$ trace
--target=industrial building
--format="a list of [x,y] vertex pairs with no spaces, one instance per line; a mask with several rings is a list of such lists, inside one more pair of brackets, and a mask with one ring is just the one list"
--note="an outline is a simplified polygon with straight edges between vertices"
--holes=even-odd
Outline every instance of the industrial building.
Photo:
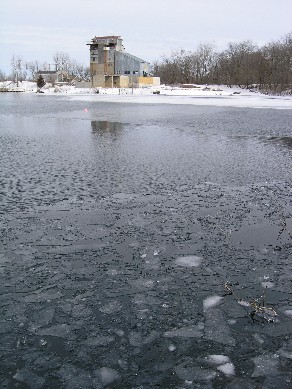
[[115,87],[120,88],[135,88],[156,85],[160,85],[160,77],[152,77],[150,74],[150,64],[147,62],[135,56],[125,52],[123,41],[120,36],[95,36],[88,45],[90,49],[90,65],[91,87],[107,87],[111,88]]

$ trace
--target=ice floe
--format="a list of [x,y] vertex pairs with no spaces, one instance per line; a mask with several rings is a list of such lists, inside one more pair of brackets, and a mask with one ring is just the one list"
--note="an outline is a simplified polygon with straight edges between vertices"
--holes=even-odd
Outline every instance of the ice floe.
[[289,310],[285,310],[284,313],[285,315],[292,318],[292,309],[287,309]]
[[179,329],[169,330],[171,331],[166,331],[164,334],[165,337],[170,337],[170,338],[174,337],[191,338],[198,338],[202,336],[202,333],[197,326],[190,326],[188,327],[184,327]]
[[114,300],[106,304],[99,308],[100,311],[107,314],[110,314],[118,312],[122,309],[122,305],[118,301]]
[[219,304],[223,297],[215,295],[213,296],[211,296],[203,300],[203,306],[204,310],[211,308]]
[[292,359],[292,353],[291,351],[287,351],[283,349],[280,349],[279,351],[279,355],[282,357],[289,359]]
[[227,363],[226,363],[217,367],[217,370],[221,372],[227,376],[234,376],[235,374],[235,368],[233,364],[234,363],[229,362]]
[[178,266],[187,267],[197,267],[201,264],[202,260],[202,258],[198,256],[192,255],[188,255],[190,256],[182,256],[176,259],[175,262]]
[[204,327],[205,338],[207,339],[221,344],[235,346],[235,339],[231,335],[230,328],[226,321],[222,311],[216,308],[214,308],[205,310],[205,329]]
[[218,365],[223,364],[229,363],[230,361],[229,357],[224,355],[216,354],[211,354],[205,358],[206,361],[212,364]]
[[258,377],[262,376],[273,375],[277,373],[278,372],[279,364],[279,355],[277,354],[267,353],[254,358],[253,359],[255,366],[254,373],[253,371],[252,377]]
[[216,372],[210,369],[205,369],[191,361],[187,361],[182,363],[174,368],[176,374],[180,379],[190,381],[209,381],[216,377]]
[[120,374],[117,370],[107,367],[103,367],[99,369],[94,373],[99,377],[99,379],[104,386],[111,384],[116,381],[120,379]]
[[44,378],[40,377],[29,370],[24,368],[24,369],[17,371],[17,373],[12,377],[17,381],[25,383],[29,388],[36,389],[42,388],[45,382]]

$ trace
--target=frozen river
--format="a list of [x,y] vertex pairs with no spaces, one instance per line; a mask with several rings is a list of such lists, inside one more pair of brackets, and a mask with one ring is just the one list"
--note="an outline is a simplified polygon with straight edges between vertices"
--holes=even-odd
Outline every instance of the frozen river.
[[[105,101],[97,95],[91,98],[2,93],[0,99],[0,198],[1,232],[0,259],[0,388],[90,389],[111,388],[125,389],[266,388],[292,388],[292,276],[292,110],[220,107],[203,105],[161,104],[153,97],[153,103],[141,104],[121,100]],[[227,281],[233,291],[232,295],[223,287]],[[260,299],[266,287],[265,299]]]

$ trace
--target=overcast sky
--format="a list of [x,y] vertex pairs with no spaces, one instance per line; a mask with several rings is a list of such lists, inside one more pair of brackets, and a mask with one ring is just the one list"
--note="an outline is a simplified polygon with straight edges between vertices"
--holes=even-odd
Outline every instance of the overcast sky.
[[0,0],[0,69],[6,73],[10,73],[10,61],[13,55],[18,56],[28,61],[36,59],[53,63],[53,55],[58,51],[67,52],[71,58],[87,66],[89,62],[89,50],[87,44],[95,35],[121,35],[126,51],[150,62],[161,58],[162,54],[168,54],[173,49],[195,50],[200,43],[211,42],[219,49],[224,49],[229,42],[237,42],[249,39],[260,45],[276,40],[292,31],[292,0],[149,0],[143,1],[133,0]]

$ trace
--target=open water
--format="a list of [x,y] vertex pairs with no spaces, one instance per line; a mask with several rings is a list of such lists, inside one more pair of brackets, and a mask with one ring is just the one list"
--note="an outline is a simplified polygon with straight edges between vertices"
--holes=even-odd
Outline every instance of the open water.
[[292,304],[291,300],[292,240],[292,110],[263,109],[161,104],[153,97],[153,104],[105,102],[97,95],[90,101],[71,97],[1,93],[0,98],[0,206],[1,228],[0,264],[0,388],[96,389],[105,388],[133,389],[292,388]]

